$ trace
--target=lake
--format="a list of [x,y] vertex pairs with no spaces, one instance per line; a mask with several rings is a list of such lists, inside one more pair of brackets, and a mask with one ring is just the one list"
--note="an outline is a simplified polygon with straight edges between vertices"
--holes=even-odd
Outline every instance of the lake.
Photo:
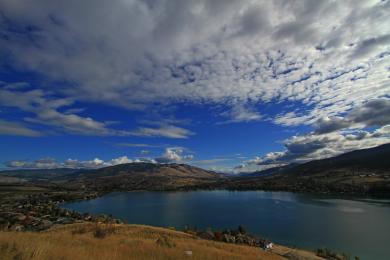
[[365,259],[390,259],[390,200],[358,199],[347,199],[282,192],[244,191],[194,191],[192,192],[130,192],[112,193],[93,200],[68,203],[61,205],[65,208],[81,212],[88,212],[94,214],[109,214],[133,224],[142,224],[183,229],[185,225],[195,226],[199,229],[206,229],[210,227],[214,229],[236,228],[241,224],[251,233],[265,237],[277,243],[308,249],[313,249],[325,247]]

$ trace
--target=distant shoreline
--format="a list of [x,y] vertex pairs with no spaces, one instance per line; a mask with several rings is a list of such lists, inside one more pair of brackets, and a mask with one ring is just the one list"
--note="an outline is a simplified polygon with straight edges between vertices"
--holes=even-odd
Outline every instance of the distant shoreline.
[[[116,190],[108,192],[94,192],[60,191],[48,190],[44,191],[40,190],[32,193],[30,188],[26,194],[19,189],[13,193],[8,191],[9,199],[14,198],[14,204],[11,203],[13,209],[8,208],[6,211],[3,207],[4,203],[2,202],[7,200],[6,196],[1,198],[2,205],[0,209],[0,217],[4,218],[3,213],[15,211],[14,215],[9,216],[21,220],[19,223],[15,223],[6,230],[31,231],[40,231],[49,230],[55,226],[66,226],[75,223],[123,223],[121,220],[117,219],[113,216],[104,215],[100,216],[96,216],[88,213],[84,214],[67,210],[61,207],[62,203],[68,203],[99,198],[111,193],[124,192],[191,192],[202,191],[198,189],[194,190],[149,191],[147,190],[138,190],[126,191]],[[33,201],[38,207],[40,213],[34,214],[32,226],[23,226],[26,218],[20,212],[20,206],[32,204]],[[237,190],[227,190],[225,191],[242,192]],[[330,194],[325,194],[325,197],[329,198]],[[49,211],[40,211],[42,209],[49,209]],[[209,190],[202,190],[205,191],[212,191],[217,189]],[[289,192],[287,191],[274,191],[277,192]],[[264,190],[261,192],[270,192]],[[33,205],[31,209],[35,209]],[[51,223],[47,224],[49,220]],[[56,213],[59,211],[59,215]]]

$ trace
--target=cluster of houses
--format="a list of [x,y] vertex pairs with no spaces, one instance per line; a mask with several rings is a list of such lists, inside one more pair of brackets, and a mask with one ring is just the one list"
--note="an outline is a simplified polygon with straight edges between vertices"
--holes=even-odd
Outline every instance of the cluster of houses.
[[[40,194],[36,194],[10,197],[1,199],[0,208],[0,230],[27,231],[40,231],[48,229],[54,225],[71,224],[77,222],[90,221],[107,222],[111,221],[120,222],[108,216],[100,216],[96,217],[89,214],[83,214],[62,208],[59,206],[67,197],[52,193],[42,193]],[[82,198],[89,197],[87,196],[93,197],[93,195],[82,194]]]

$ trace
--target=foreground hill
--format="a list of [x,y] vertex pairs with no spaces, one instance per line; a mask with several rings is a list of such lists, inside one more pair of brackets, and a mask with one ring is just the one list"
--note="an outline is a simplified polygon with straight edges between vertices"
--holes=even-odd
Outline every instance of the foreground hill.
[[193,235],[168,229],[162,228],[138,225],[75,224],[57,227],[45,232],[36,233],[28,232],[0,232],[0,253],[1,259],[37,259],[41,260],[50,259],[149,259],[223,259],[268,259],[272,260],[283,259],[322,259],[309,252],[276,245],[272,252],[267,252],[255,247],[218,242],[200,239]]
[[230,188],[243,189],[259,189],[284,190],[304,192],[324,192],[347,193],[357,193],[363,195],[367,194],[380,195],[390,194],[390,144],[387,144],[368,149],[354,151],[330,158],[276,168],[236,178],[229,184]]

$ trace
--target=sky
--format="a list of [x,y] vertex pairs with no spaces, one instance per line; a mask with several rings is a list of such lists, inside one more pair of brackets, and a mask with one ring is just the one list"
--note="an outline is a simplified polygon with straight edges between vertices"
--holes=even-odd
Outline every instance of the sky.
[[373,147],[390,142],[390,1],[358,0],[331,1],[323,0],[277,0],[273,1],[203,0],[192,1],[170,0],[126,0],[110,1],[100,0],[68,1],[38,0],[34,1],[0,0],[0,169],[42,168],[96,168],[131,162],[185,163],[220,172],[248,172],[293,163],[298,163],[335,156],[353,150]]

